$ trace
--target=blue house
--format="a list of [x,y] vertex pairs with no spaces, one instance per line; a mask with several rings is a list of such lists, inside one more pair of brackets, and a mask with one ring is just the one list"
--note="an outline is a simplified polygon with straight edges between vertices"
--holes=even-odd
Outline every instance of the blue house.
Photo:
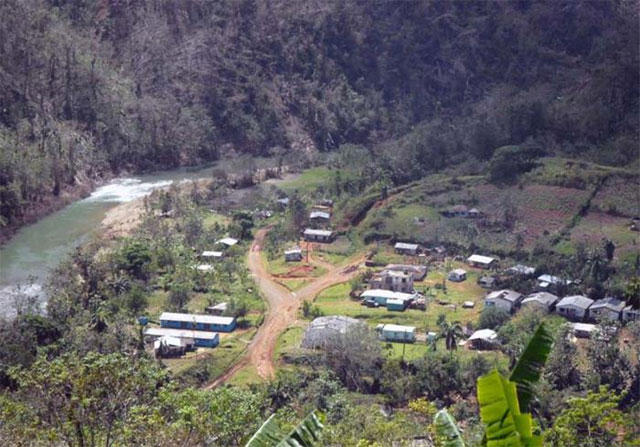
[[232,317],[228,317],[208,315],[203,315],[176,313],[164,312],[160,317],[160,323],[162,328],[187,329],[202,331],[227,332],[232,332],[236,327],[236,320]]

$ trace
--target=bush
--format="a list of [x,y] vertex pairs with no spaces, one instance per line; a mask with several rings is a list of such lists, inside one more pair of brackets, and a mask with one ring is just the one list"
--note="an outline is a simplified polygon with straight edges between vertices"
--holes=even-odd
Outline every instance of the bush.
[[482,312],[479,319],[478,324],[478,329],[492,329],[494,330],[500,327],[510,319],[510,315],[509,313],[494,307],[486,307]]

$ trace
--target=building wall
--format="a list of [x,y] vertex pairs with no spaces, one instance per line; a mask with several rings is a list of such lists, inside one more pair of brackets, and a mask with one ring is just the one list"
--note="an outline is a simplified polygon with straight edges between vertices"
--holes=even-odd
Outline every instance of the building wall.
[[410,332],[399,332],[382,330],[382,334],[383,338],[388,341],[415,341],[415,334]]
[[511,312],[513,308],[512,303],[508,301],[498,298],[494,298],[496,299],[485,299],[485,306],[490,307],[494,307],[507,312]]
[[208,324],[188,322],[184,322],[168,320],[161,320],[161,327],[167,328],[182,329],[186,329],[207,331],[224,332],[229,332],[233,331],[236,327],[236,322],[234,319],[231,324],[226,325],[214,324]]
[[564,306],[556,308],[558,314],[564,316],[571,318],[575,318],[582,319],[585,317],[586,312],[582,309],[571,306]]

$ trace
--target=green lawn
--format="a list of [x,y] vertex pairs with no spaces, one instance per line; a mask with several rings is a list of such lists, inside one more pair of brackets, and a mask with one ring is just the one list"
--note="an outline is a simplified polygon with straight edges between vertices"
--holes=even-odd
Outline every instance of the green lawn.
[[301,193],[310,193],[315,191],[321,187],[326,187],[331,180],[332,175],[332,171],[325,167],[317,167],[306,170],[294,179],[279,182],[278,187],[284,191],[290,193],[296,190]]
[[297,326],[293,326],[286,329],[278,338],[274,355],[274,361],[278,362],[282,355],[294,351],[299,348],[304,334],[304,328]]
[[261,252],[262,261],[267,268],[268,273],[278,276],[297,277],[319,277],[326,273],[326,269],[320,266],[305,262],[304,260],[299,262],[286,262],[283,255],[273,259],[268,259],[266,252]]
[[217,222],[220,226],[224,226],[228,225],[229,221],[230,221],[228,217],[221,214],[215,213],[210,212],[203,221],[204,228],[209,229],[213,227]]
[[258,374],[256,369],[253,365],[249,365],[244,368],[238,371],[231,379],[228,383],[235,386],[248,386],[254,384],[260,383],[264,381]]

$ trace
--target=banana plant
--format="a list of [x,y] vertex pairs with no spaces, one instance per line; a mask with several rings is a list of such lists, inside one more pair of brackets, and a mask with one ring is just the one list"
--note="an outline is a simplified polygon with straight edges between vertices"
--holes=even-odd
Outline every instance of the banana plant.
[[311,447],[319,441],[321,432],[324,427],[324,414],[316,410],[314,410],[298,425],[288,434],[283,431],[274,419],[275,414],[271,415],[255,434],[254,434],[245,447]]
[[[508,379],[504,377],[495,369],[478,379],[477,392],[481,419],[485,425],[485,434],[483,445],[490,447],[534,447],[543,446],[541,437],[533,434],[534,426],[529,408],[533,395],[532,387],[539,379],[544,365],[552,349],[553,339],[542,323],[528,344]],[[465,447],[458,428],[454,420],[444,409],[436,414],[435,421],[436,435],[444,447]]]

